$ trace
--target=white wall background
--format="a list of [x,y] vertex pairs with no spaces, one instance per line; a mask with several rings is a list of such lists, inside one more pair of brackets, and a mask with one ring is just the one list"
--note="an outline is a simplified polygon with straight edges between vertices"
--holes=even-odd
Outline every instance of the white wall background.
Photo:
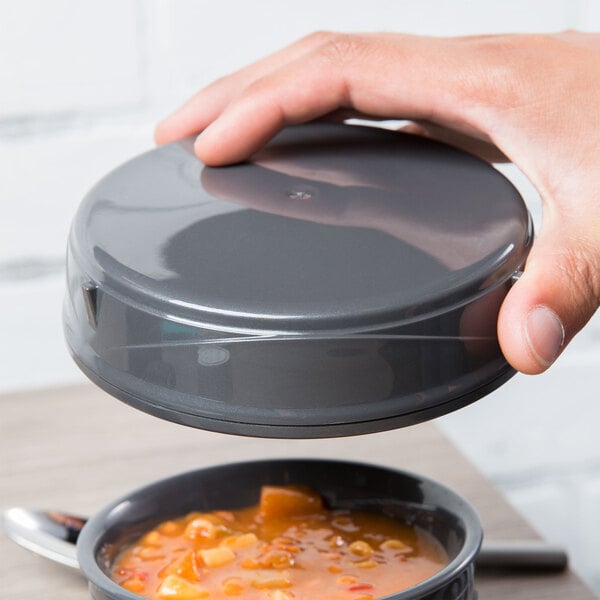
[[[83,379],[68,357],[61,336],[60,307],[63,290],[63,254],[70,220],[82,196],[103,174],[126,159],[151,147],[153,124],[205,83],[316,29],[345,30],[388,30],[447,35],[508,31],[551,31],[572,28],[600,31],[600,0],[395,0],[304,0],[300,2],[261,0],[250,2],[187,0],[106,0],[99,2],[68,0],[0,0],[0,369],[0,392],[70,383]],[[443,427],[480,467],[489,474],[548,539],[568,544],[576,568],[600,591],[600,441],[596,431],[600,418],[600,323],[598,316],[579,336],[560,362],[542,377],[518,377],[478,404],[441,420]],[[528,182],[512,167],[506,173],[517,183],[535,214],[539,217],[539,200]]]

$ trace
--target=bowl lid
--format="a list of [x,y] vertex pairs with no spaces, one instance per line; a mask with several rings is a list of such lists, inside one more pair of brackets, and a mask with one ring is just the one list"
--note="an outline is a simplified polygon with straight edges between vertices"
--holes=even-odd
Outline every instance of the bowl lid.
[[286,129],[248,163],[222,168],[206,168],[193,156],[188,143],[172,144],[146,153],[110,173],[85,198],[72,233],[78,257],[92,279],[156,313],[221,329],[284,332],[363,330],[415,320],[461,305],[502,282],[522,264],[530,235],[526,210],[517,191],[503,176],[483,161],[456,149],[410,135],[357,126],[314,124]]
[[66,338],[74,358],[90,378],[119,399],[158,416],[197,427],[233,433],[285,437],[320,437],[376,431],[423,421],[459,408],[491,391],[514,373],[501,354],[496,335],[497,312],[515,274],[523,265],[532,240],[532,223],[518,191],[488,163],[455,148],[422,138],[378,128],[320,123],[286,128],[246,163],[220,168],[204,167],[193,155],[191,139],[161,147],[136,158],[107,175],[85,196],[74,221],[68,245],[68,294],[64,314]]

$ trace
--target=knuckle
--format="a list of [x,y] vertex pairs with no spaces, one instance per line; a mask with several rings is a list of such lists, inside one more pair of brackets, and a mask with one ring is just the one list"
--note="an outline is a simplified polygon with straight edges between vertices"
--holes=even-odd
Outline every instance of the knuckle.
[[263,76],[250,82],[243,90],[243,96],[246,98],[256,98],[260,97],[263,93],[268,92],[272,87],[272,85],[269,76]]
[[235,81],[236,75],[235,73],[227,73],[229,74],[222,75],[213,80],[205,89],[216,90],[228,86],[231,82]]
[[476,54],[478,68],[474,69],[471,77],[467,77],[459,83],[466,89],[464,97],[471,98],[474,104],[498,111],[511,110],[528,104],[541,96],[549,84],[546,75],[556,69],[556,59],[560,54],[556,46],[561,42],[549,34],[528,34],[526,35],[506,35],[488,36],[466,41],[467,51]]
[[304,42],[311,46],[320,46],[326,44],[330,39],[336,35],[335,33],[327,30],[318,30],[313,32],[312,32],[303,38]]
[[337,33],[329,37],[321,46],[319,50],[323,59],[336,65],[344,65],[353,62],[360,54],[364,53],[366,46],[365,40],[360,35]]

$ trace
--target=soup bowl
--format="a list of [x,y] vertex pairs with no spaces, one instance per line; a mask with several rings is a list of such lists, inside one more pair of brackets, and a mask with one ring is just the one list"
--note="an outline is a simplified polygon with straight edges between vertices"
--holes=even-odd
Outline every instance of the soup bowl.
[[385,596],[385,600],[472,600],[476,598],[473,583],[475,558],[481,545],[483,535],[480,521],[474,509],[456,493],[439,483],[408,472],[362,463],[315,459],[279,459],[225,464],[188,472],[164,479],[121,497],[96,514],[86,523],[77,540],[77,556],[80,568],[88,580],[91,596],[96,600],[140,600],[140,596],[121,587],[110,577],[111,567],[120,551],[158,523],[194,511],[233,510],[257,503],[262,485],[300,484],[310,486],[320,494],[330,508],[353,509],[379,512],[425,530],[441,544],[448,556],[449,563],[428,579],[407,589]]

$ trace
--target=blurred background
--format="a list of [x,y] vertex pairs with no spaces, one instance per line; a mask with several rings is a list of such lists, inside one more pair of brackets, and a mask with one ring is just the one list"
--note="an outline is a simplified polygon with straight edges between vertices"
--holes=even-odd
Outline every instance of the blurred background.
[[[367,3],[348,0],[258,1],[252,2],[185,0],[106,0],[96,3],[71,0],[0,0],[0,195],[3,204],[0,231],[0,416],[4,392],[72,384],[84,380],[66,352],[61,329],[65,245],[71,219],[84,193],[109,170],[134,155],[151,148],[153,125],[201,86],[316,29],[347,31],[389,30],[438,35],[455,35],[494,32],[543,32],[572,28],[600,32],[600,2],[596,0],[472,0],[371,0]],[[567,545],[576,570],[600,592],[600,435],[600,320],[597,314],[549,373],[535,377],[517,376],[496,392],[472,406],[437,421],[447,434],[500,488],[546,539]],[[512,165],[500,168],[516,183],[538,223],[541,203],[534,189]]]

